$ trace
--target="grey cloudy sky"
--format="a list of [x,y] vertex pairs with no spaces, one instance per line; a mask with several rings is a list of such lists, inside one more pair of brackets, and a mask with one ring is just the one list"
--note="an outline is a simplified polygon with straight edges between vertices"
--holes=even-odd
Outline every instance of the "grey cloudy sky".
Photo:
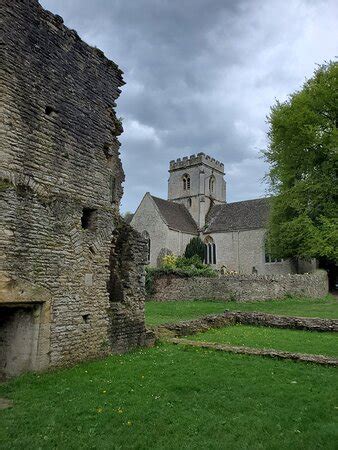
[[146,190],[165,199],[167,195],[168,164],[170,160],[202,151],[224,162],[228,189],[228,202],[264,196],[266,187],[261,181],[267,169],[259,151],[266,146],[266,116],[276,97],[283,101],[288,94],[301,86],[306,77],[310,77],[317,63],[332,59],[337,55],[337,39],[338,9],[334,0],[39,0],[44,7],[63,17],[66,25],[75,29],[85,41],[98,47],[124,71],[126,84],[118,101],[118,115],[123,117],[124,132],[121,138],[121,156],[126,174],[125,191],[122,203],[122,211],[135,210]]

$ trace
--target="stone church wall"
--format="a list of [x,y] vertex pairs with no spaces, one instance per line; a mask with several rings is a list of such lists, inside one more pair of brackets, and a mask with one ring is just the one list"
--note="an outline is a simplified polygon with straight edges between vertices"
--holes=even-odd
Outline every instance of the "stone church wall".
[[265,263],[265,256],[264,241],[266,233],[266,229],[255,229],[253,230],[245,230],[221,233],[211,233],[210,235],[215,242],[217,255],[217,263],[215,267],[219,269],[224,265],[230,270],[235,271],[240,273],[251,274],[254,267],[258,274],[285,275],[294,272],[294,268],[289,260],[271,263]]
[[[137,233],[127,233],[120,240],[116,233],[123,233],[123,226],[118,211],[124,177],[120,159],[118,136],[123,129],[115,114],[115,102],[124,83],[120,69],[105,57],[101,51],[84,43],[75,32],[66,28],[61,18],[44,10],[36,0],[2,0],[1,7],[4,30],[1,51],[2,68],[0,77],[3,90],[1,138],[2,142],[1,155],[2,159],[0,192],[2,265],[0,273],[0,308],[33,308],[39,316],[39,332],[30,364],[32,369],[42,369],[107,354],[116,346],[120,352],[144,340],[143,285],[144,243]],[[111,272],[116,270],[115,281],[119,280],[126,291],[120,298],[111,299],[107,287],[113,290]],[[117,270],[111,259],[119,258],[124,245],[129,247],[128,262]]]
[[325,296],[328,292],[328,281],[326,271],[319,270],[311,274],[275,275],[244,275],[222,276],[215,278],[194,277],[192,278],[180,278],[172,276],[165,276],[155,277],[154,282],[154,293],[149,300],[161,301],[190,300],[232,300],[241,302],[252,301],[264,301],[274,299],[282,299],[290,295],[298,297],[317,298]]
[[146,194],[143,199],[131,222],[131,225],[142,234],[143,230],[148,232],[150,239],[150,266],[155,267],[157,266],[157,259],[162,249],[167,248],[167,243],[169,230],[167,226],[163,221],[160,214],[156,208],[152,199],[149,194]]

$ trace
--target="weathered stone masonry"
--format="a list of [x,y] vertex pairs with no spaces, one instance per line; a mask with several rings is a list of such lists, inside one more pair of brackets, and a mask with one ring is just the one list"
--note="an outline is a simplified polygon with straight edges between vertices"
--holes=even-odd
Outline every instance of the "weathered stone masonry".
[[149,299],[159,301],[212,299],[219,300],[252,301],[278,299],[282,299],[289,295],[302,297],[315,298],[319,298],[325,296],[328,292],[328,280],[326,272],[318,269],[316,272],[308,274],[266,275],[245,274],[222,276],[215,278],[198,277],[188,278],[181,278],[173,276],[159,276],[154,278],[154,293]]
[[[122,131],[121,122],[116,118],[114,107],[123,82],[121,70],[100,51],[85,44],[75,32],[66,28],[61,18],[44,10],[36,0],[2,0],[3,35],[1,49],[1,173],[1,223],[0,370],[9,374],[31,369],[41,369],[107,354],[110,350],[124,351],[131,346],[144,343],[145,337],[143,297],[143,265],[145,261],[145,244],[137,233],[125,230],[118,213],[124,175],[119,156],[118,136]],[[24,355],[18,356],[19,341],[31,342]],[[126,246],[129,256],[123,266],[116,263]],[[34,334],[29,322],[34,323]]]

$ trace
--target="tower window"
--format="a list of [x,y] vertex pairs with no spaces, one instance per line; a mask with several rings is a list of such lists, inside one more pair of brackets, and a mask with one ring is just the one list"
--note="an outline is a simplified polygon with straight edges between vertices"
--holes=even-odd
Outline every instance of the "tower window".
[[214,192],[215,186],[215,177],[213,176],[211,176],[209,180],[209,192],[212,193]]
[[188,208],[190,208],[192,205],[192,199],[190,198],[188,198],[187,203]]
[[183,190],[190,190],[190,176],[188,174],[184,174],[182,178],[183,182]]

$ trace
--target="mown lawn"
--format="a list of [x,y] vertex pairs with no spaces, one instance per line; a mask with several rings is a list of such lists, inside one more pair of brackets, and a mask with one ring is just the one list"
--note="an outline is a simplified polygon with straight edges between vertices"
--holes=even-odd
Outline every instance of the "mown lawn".
[[222,313],[227,307],[228,303],[224,302],[202,301],[179,301],[161,302],[149,301],[145,303],[145,312],[147,325],[157,325],[162,323],[175,322],[181,320],[185,320],[197,318],[209,314]]
[[231,310],[264,312],[279,315],[327,318],[338,319],[338,297],[334,297],[333,295],[329,295],[322,299],[308,299],[294,298],[282,300],[275,300],[264,302],[253,302],[241,303],[229,302],[227,305],[227,309]]
[[261,348],[281,350],[304,353],[325,355],[338,357],[338,334],[327,332],[316,332],[299,330],[281,329],[238,324],[236,325],[217,329],[213,329],[203,333],[199,333],[188,337],[189,339],[193,340],[219,343],[257,348]]
[[146,302],[146,320],[148,325],[155,325],[168,322],[174,322],[196,318],[204,315],[223,312],[227,309],[233,311],[250,311],[265,312],[279,315],[311,317],[330,318],[334,318],[338,319],[338,298],[330,295],[323,299],[314,300],[312,299],[299,299],[295,298],[283,300],[262,302],[249,302],[245,303],[231,302],[195,301],[190,301],[156,302],[152,301]]
[[157,347],[120,356],[114,356],[102,361],[82,364],[73,368],[40,375],[26,375],[0,386],[0,396],[14,399],[14,408],[0,411],[0,449],[9,449],[156,449],[335,449],[338,441],[338,429],[335,421],[338,411],[337,387],[338,374],[336,369],[317,365],[221,353],[203,349],[185,348],[164,344]]

